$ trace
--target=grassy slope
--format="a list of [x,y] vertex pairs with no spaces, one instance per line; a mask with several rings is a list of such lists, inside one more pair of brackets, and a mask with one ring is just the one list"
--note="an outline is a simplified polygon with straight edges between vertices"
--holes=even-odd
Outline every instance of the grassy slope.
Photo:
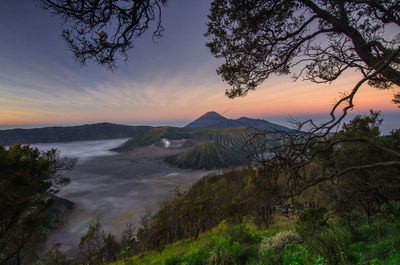
[[258,131],[252,128],[246,127],[219,129],[194,129],[188,128],[166,127],[157,127],[147,133],[131,139],[126,142],[120,147],[114,150],[119,151],[126,151],[134,149],[136,147],[141,147],[156,143],[164,138],[171,140],[188,139],[192,139],[196,141],[214,141],[236,151],[241,151],[243,146],[246,144],[249,135]]
[[[195,240],[187,240],[179,241],[173,244],[168,245],[161,251],[149,251],[135,257],[114,263],[114,265],[133,264],[137,265],[168,264],[206,264],[206,262],[218,258],[218,250],[229,250],[229,255],[235,258],[240,258],[240,257],[257,261],[257,251],[258,245],[265,234],[271,232],[267,231],[258,230],[250,220],[245,220],[243,224],[237,225],[229,225],[224,221],[210,232],[202,234]],[[226,259],[232,258],[227,256]]]
[[256,215],[254,200],[250,198],[253,195],[252,188],[248,186],[249,178],[248,171],[243,169],[219,175],[206,177],[193,184],[192,188],[187,192],[179,194],[172,198],[163,202],[158,211],[152,218],[150,226],[143,237],[144,247],[153,249],[160,247],[160,241],[164,244],[172,243],[185,238],[195,237],[199,234],[207,231],[218,225],[221,221],[226,220],[236,223],[240,222],[243,216],[250,215]]
[[[253,265],[268,264],[303,265],[354,264],[400,265],[400,249],[399,245],[400,237],[400,221],[396,218],[378,215],[372,219],[370,225],[366,220],[358,222],[354,228],[358,238],[350,237],[350,232],[346,226],[334,218],[327,224],[321,227],[314,223],[302,226],[297,223],[284,222],[280,220],[277,226],[272,225],[268,230],[257,229],[250,218],[244,218],[242,223],[237,225],[230,225],[223,220],[217,227],[206,233],[202,234],[195,240],[187,239],[170,244],[157,251],[147,251],[131,258],[127,257],[123,260],[111,264],[124,265],[128,264],[141,265],[179,265],[222,264]],[[318,211],[314,209],[309,214]],[[398,205],[395,211],[399,210]]]
[[[275,215],[273,224],[267,230],[257,229],[255,225],[256,219],[242,218],[251,215],[255,216],[256,212],[248,210],[252,207],[251,200],[247,199],[252,196],[251,188],[248,184],[248,172],[243,170],[212,177],[207,177],[194,184],[188,192],[172,200],[158,211],[152,221],[154,226],[149,237],[155,239],[158,251],[146,251],[132,258],[128,258],[113,264],[158,264],[162,265],[183,264],[241,264],[245,265],[260,264],[376,264],[388,265],[400,264],[400,202],[394,202],[384,207],[380,213],[368,219],[363,216],[355,219],[348,224],[337,216],[333,215],[321,214],[323,208],[309,209],[299,220],[293,216],[289,218]],[[167,231],[174,231],[177,223],[189,229],[181,240],[169,244],[162,235]],[[201,229],[198,237],[190,235],[197,226]],[[286,235],[297,234],[297,240]],[[244,220],[239,225],[236,220]],[[229,220],[230,225],[224,220]]]
[[171,157],[166,159],[167,162],[171,164],[180,168],[189,169],[204,169],[208,170],[212,169],[225,168],[232,166],[244,165],[243,161],[237,153],[225,147],[220,144],[213,142],[199,142],[194,146],[184,153],[177,156]]

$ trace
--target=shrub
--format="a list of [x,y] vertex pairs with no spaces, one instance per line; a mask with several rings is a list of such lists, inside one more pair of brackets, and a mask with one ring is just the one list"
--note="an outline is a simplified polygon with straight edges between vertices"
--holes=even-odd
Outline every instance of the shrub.
[[182,259],[176,256],[171,256],[167,258],[166,257],[164,264],[167,265],[177,265],[181,264],[182,260]]
[[285,254],[284,255],[283,260],[284,258],[284,264],[287,265],[301,265],[306,264],[306,259],[308,255],[307,251],[302,245],[298,244],[287,244],[284,249]]
[[276,251],[284,248],[287,244],[292,243],[296,243],[300,242],[300,238],[299,234],[291,230],[287,231],[283,231],[276,234],[275,236],[271,237],[264,237],[260,245],[259,250],[260,254],[262,254],[266,252],[267,251]]
[[35,252],[41,247],[41,244],[45,242],[43,230],[50,222],[45,213],[50,208],[54,201],[54,195],[64,186],[68,184],[70,179],[60,176],[59,170],[70,169],[76,161],[67,159],[61,159],[58,152],[54,149],[44,152],[39,151],[37,148],[33,148],[16,144],[7,149],[0,144],[0,264],[16,264],[21,262],[24,257],[35,256]]
[[206,261],[208,257],[208,253],[206,251],[197,249],[198,248],[194,248],[184,255],[185,264],[196,265],[200,265],[204,264],[204,261]]

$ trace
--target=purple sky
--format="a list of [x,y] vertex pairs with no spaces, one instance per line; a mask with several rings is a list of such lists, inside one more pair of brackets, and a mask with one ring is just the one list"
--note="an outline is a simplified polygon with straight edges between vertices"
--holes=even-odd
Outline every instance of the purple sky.
[[[228,87],[215,72],[218,62],[210,53],[205,45],[206,40],[203,35],[206,30],[207,17],[210,1],[182,0],[170,1],[164,10],[163,17],[165,30],[164,35],[156,44],[152,42],[150,33],[138,40],[134,49],[130,51],[128,61],[120,61],[115,72],[110,72],[96,65],[91,64],[83,67],[74,61],[61,36],[62,27],[57,17],[53,17],[46,11],[39,8],[36,0],[2,0],[0,4],[0,128],[29,127],[91,123],[104,121],[129,124],[172,125],[182,126],[207,111],[214,110],[230,118],[245,116],[257,118],[264,118],[284,125],[288,115],[301,118],[314,117],[321,120],[341,93],[352,87],[359,78],[355,73],[349,73],[332,85],[316,85],[306,82],[294,82],[288,77],[275,77],[265,83],[256,91],[243,98],[232,100],[225,98],[224,91]],[[356,100],[355,113],[367,113],[370,108],[381,110],[385,119],[385,131],[400,127],[399,109],[390,102],[394,91],[380,91],[365,86]]]

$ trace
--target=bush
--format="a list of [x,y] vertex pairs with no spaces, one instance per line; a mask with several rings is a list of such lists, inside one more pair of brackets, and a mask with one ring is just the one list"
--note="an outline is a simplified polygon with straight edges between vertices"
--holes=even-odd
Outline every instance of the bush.
[[204,250],[200,250],[196,248],[192,248],[188,253],[184,255],[185,264],[192,265],[200,265],[204,264],[204,261],[206,261],[208,257],[208,253]]
[[284,249],[285,246],[290,243],[296,243],[300,242],[300,235],[297,233],[293,231],[289,230],[290,231],[283,231],[276,234],[275,236],[271,237],[264,237],[260,245],[259,250],[260,254],[262,254],[266,252],[267,251],[275,251],[279,250]]
[[285,265],[301,265],[306,264],[306,259],[308,255],[307,251],[302,245],[298,244],[287,244],[284,249],[285,254],[284,255],[283,259]]
[[177,265],[181,264],[182,260],[182,259],[176,256],[171,256],[167,258],[166,257],[164,264],[167,265]]
[[274,264],[282,264],[283,260],[284,250],[286,245],[300,242],[300,238],[299,234],[293,231],[289,230],[290,231],[284,231],[280,232],[273,236],[265,236],[262,240],[258,248],[259,256],[266,262]]
[[45,211],[50,208],[54,200],[54,195],[58,192],[60,188],[68,184],[69,179],[61,177],[58,173],[59,170],[72,168],[76,160],[62,159],[59,158],[59,154],[55,149],[45,152],[41,152],[36,148],[32,148],[16,144],[7,149],[0,145],[0,237],[0,264],[11,264],[20,263],[23,258],[21,254],[23,252],[26,257],[35,255],[29,252],[35,252],[41,246],[40,242],[45,243],[43,230],[49,222],[48,218],[45,215]]

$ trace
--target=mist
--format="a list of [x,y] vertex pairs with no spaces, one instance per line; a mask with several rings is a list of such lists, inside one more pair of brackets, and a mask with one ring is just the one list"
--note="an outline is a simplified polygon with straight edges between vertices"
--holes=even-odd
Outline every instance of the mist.
[[71,171],[62,172],[63,175],[70,178],[70,184],[63,188],[57,195],[73,202],[74,207],[61,226],[49,236],[48,245],[58,242],[63,244],[63,248],[69,256],[75,255],[78,251],[77,247],[80,239],[87,231],[90,222],[98,218],[104,230],[113,233],[118,239],[126,223],[132,223],[138,226],[140,218],[148,211],[154,212],[161,201],[174,195],[173,190],[177,189],[188,189],[194,182],[213,171],[196,171],[173,168],[165,164],[163,160],[167,156],[180,152],[180,148],[171,148],[166,142],[161,146],[154,145],[142,148],[126,153],[117,153],[110,150],[124,143],[127,139],[115,139],[117,140],[85,141],[66,143],[51,143],[30,145],[44,151],[53,148],[59,149],[61,157],[78,158],[78,162]]

